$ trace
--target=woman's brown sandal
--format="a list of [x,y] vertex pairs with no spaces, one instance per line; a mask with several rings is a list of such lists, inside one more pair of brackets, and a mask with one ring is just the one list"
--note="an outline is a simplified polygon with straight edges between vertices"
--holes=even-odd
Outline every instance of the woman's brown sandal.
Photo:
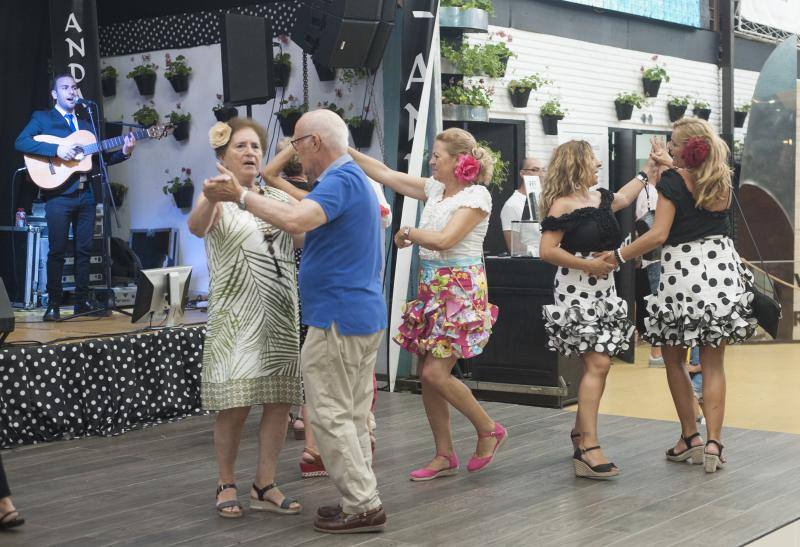
[[600,449],[600,446],[595,446],[584,449],[579,447],[574,453],[573,458],[574,467],[576,476],[579,477],[597,480],[606,480],[612,477],[619,475],[619,470],[615,464],[611,462],[592,466],[583,459],[583,455],[590,451]]
[[[241,503],[236,499],[221,502],[217,501],[215,507],[219,516],[223,518],[241,518],[243,515]],[[225,484],[219,485],[216,491],[217,500],[219,495],[223,490],[230,489],[238,490],[235,483],[227,483]],[[229,510],[236,507],[237,511]]]
[[[677,453],[673,447],[666,451],[666,456],[669,461],[678,462],[684,462],[691,459],[691,463],[699,465],[703,463],[703,447],[699,432],[697,432],[687,437],[680,436],[686,447],[683,451],[678,452]],[[692,446],[692,440],[695,438],[700,438],[701,443],[695,446]]]
[[[257,498],[250,497],[250,506],[251,510],[264,511],[289,515],[298,514],[302,511],[302,507],[294,498],[286,496],[279,504],[265,497],[266,492],[278,486],[274,482],[260,489],[254,482],[251,488],[255,491]],[[290,507],[295,503],[297,507]]]

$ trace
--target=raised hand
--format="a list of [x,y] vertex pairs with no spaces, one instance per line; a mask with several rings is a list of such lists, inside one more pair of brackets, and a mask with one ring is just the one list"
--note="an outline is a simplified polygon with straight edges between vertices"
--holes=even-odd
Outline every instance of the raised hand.
[[672,168],[673,164],[672,158],[669,154],[666,143],[662,138],[656,137],[651,137],[651,148],[650,157],[661,167]]
[[218,161],[216,165],[219,175],[205,180],[203,186],[203,192],[207,199],[212,202],[227,201],[237,202],[241,194],[242,188],[234,174],[220,163]]

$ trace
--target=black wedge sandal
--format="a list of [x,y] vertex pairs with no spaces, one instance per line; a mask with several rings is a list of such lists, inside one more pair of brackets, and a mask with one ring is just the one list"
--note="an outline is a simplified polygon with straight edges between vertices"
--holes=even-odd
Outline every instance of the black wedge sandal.
[[[677,453],[674,448],[671,448],[666,451],[666,456],[669,461],[678,462],[684,462],[690,459],[692,464],[699,465],[703,463],[703,448],[702,439],[699,432],[697,432],[687,437],[680,436],[687,448]],[[701,443],[695,446],[691,445],[693,438],[700,438]]]
[[[278,504],[264,497],[265,493],[278,486],[274,482],[262,488],[257,487],[253,482],[252,488],[257,494],[257,498],[250,497],[250,506],[251,510],[272,512],[280,514],[291,515],[298,514],[302,511],[302,507],[295,498],[285,496],[281,503]],[[297,503],[298,507],[292,508],[290,505]]]
[[[240,518],[243,516],[242,505],[237,499],[221,502],[217,501],[215,507],[219,516],[223,518]],[[217,486],[216,495],[217,498],[222,491],[226,489],[232,489],[237,490],[237,487],[235,483],[228,483]],[[238,511],[230,511],[225,509],[234,508],[234,507],[238,509]]]
[[722,452],[724,447],[721,443],[715,440],[708,440],[706,443],[706,449],[711,443],[716,444],[719,450],[719,454],[714,454],[704,451],[703,452],[703,461],[706,474],[707,473],[715,473],[717,469],[723,469],[726,461],[722,456]]
[[573,457],[574,468],[576,477],[580,477],[597,480],[606,480],[612,477],[619,475],[619,470],[613,462],[592,466],[583,459],[583,454],[593,450],[600,449],[600,445],[584,449],[579,447],[575,451]]
[[579,447],[580,439],[582,436],[582,434],[577,432],[573,429],[570,434],[570,437],[573,448],[573,450],[577,450]]

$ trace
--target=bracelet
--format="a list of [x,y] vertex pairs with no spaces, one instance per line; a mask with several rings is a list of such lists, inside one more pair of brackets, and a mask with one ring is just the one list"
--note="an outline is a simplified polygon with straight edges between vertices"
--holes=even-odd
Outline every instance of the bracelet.
[[626,261],[622,258],[621,251],[621,247],[619,248],[614,250],[614,255],[617,261],[620,266],[626,263]]

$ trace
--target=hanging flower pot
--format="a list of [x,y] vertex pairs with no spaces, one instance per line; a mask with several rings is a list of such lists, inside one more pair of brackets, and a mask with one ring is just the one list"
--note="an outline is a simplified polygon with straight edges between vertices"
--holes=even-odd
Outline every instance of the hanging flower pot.
[[462,121],[485,122],[489,122],[488,108],[483,106],[477,106],[458,104],[442,104],[442,115],[444,120],[453,121]]
[[643,88],[645,97],[657,97],[660,88],[661,80],[655,80],[644,78],[642,78]]
[[175,74],[175,75],[167,77],[173,88],[176,93],[181,93],[187,91],[189,86],[189,74]]
[[189,134],[190,120],[182,120],[176,124],[173,133],[174,138],[178,141],[184,141],[189,138]]
[[353,139],[354,144],[356,148],[366,148],[370,147],[374,130],[374,120],[363,120],[359,117],[354,117],[346,121]]
[[118,137],[122,135],[122,131],[123,127],[121,123],[117,123],[105,121],[104,126],[104,138],[107,139]]
[[120,183],[115,182],[111,182],[110,185],[111,195],[113,202],[116,207],[120,207],[123,205],[125,196],[126,196],[128,188],[124,185]]
[[225,122],[233,118],[238,116],[238,111],[236,107],[230,106],[221,105],[213,109],[213,111],[216,119],[221,122]]
[[105,97],[110,97],[115,96],[116,92],[116,87],[117,81],[116,77],[112,78],[107,78],[101,79],[101,83],[102,95]]
[[312,59],[315,68],[320,81],[331,81],[335,80],[336,74],[335,70],[322,65],[315,60]]
[[734,111],[734,126],[737,128],[743,128],[748,112],[746,111]]
[[516,108],[523,108],[527,107],[532,89],[530,88],[514,88],[509,90],[509,92],[512,105]]
[[702,108],[694,107],[693,110],[694,115],[699,118],[707,121],[710,118],[711,110],[710,108]]
[[542,124],[545,135],[558,135],[558,121],[563,119],[564,115],[541,115]]
[[630,120],[632,116],[634,105],[629,103],[624,103],[619,101],[615,101],[615,105],[616,113],[618,120],[622,121],[626,120]]
[[275,87],[285,87],[288,83],[291,69],[290,65],[275,62],[273,66],[273,70],[274,82]]
[[147,73],[145,74],[139,74],[134,76],[133,78],[140,94],[141,95],[145,96],[154,94],[154,92],[156,81],[156,73]]
[[284,136],[293,136],[296,124],[302,115],[303,111],[293,111],[286,114],[282,114],[283,111],[280,111],[275,114],[278,118],[282,132]]
[[440,26],[444,29],[455,29],[464,32],[486,32],[488,28],[489,13],[485,10],[477,8],[473,8],[465,9],[457,7],[440,7],[438,13],[440,22]]
[[173,197],[176,207],[183,209],[191,208],[193,202],[194,190],[194,186],[191,184],[184,184],[173,193]]
[[498,58],[502,66],[502,69],[499,77],[504,77],[506,72],[508,63],[511,56],[505,55]]
[[670,122],[675,122],[683,117],[687,109],[687,105],[682,105],[672,104],[668,103],[667,105],[669,118]]

